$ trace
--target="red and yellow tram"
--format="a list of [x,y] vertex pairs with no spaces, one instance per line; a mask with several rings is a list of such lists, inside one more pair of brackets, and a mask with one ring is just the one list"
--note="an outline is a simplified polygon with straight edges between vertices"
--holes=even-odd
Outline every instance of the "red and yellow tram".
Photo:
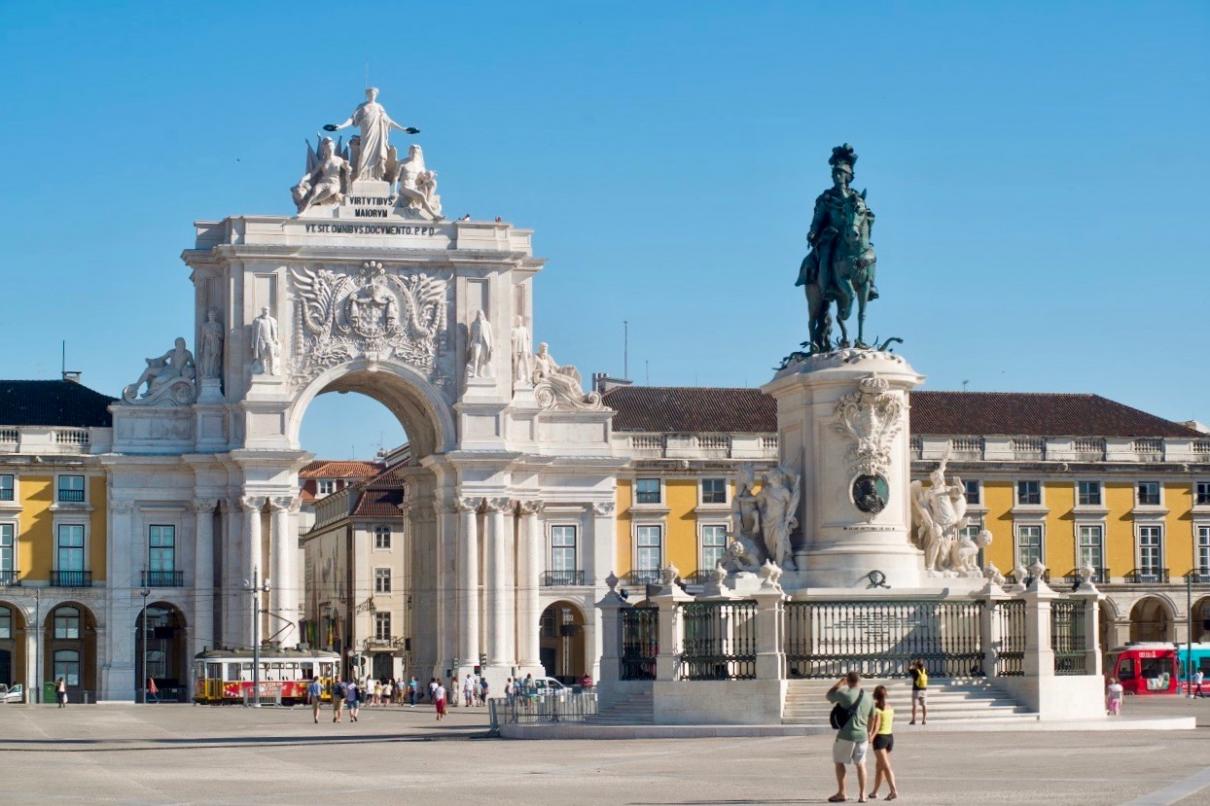
[[[270,648],[260,650],[260,692],[262,700],[291,704],[306,702],[307,687],[313,677],[318,677],[322,686],[322,699],[329,700],[332,684],[340,668],[340,654],[328,651]],[[205,704],[242,703],[253,696],[253,649],[217,649],[202,652],[194,657],[194,701]]]

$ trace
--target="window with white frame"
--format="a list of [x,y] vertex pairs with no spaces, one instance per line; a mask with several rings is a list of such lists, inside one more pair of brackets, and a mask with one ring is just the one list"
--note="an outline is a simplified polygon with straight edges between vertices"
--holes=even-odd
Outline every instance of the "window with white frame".
[[713,570],[719,562],[723,560],[726,552],[726,539],[727,527],[723,524],[706,524],[701,527],[701,569],[708,571]]
[[53,655],[53,673],[56,680],[62,678],[67,686],[80,686],[80,653],[75,650],[56,650]]
[[56,501],[64,503],[85,503],[85,477],[81,475],[62,474],[58,476],[57,495]]
[[701,504],[727,504],[727,491],[726,480],[723,478],[703,478],[701,481]]
[[392,573],[390,568],[375,568],[374,589],[376,593],[384,594],[391,593],[392,587]]
[[1149,576],[1156,576],[1160,573],[1162,566],[1162,527],[1158,525],[1144,525],[1138,527],[1139,553],[1139,570],[1142,575]]
[[1197,528],[1197,571],[1199,575],[1203,577],[1202,581],[1206,581],[1204,577],[1210,576],[1210,526],[1206,525],[1199,525]]
[[1016,494],[1016,503],[1019,505],[1041,505],[1041,488],[1040,481],[1032,480],[1023,480],[1017,482]]
[[10,578],[16,569],[15,527],[13,523],[0,523],[0,584],[11,581]]
[[379,641],[387,641],[391,640],[391,612],[377,612],[375,615],[375,638]]
[[960,534],[964,537],[974,541],[983,527],[983,519],[981,515],[970,515],[968,519],[967,525],[961,529]]
[[[577,569],[577,527],[573,525],[552,525],[550,531],[550,570],[561,577],[573,574]],[[561,584],[572,584],[569,579]]]
[[661,486],[660,479],[656,478],[641,478],[636,480],[635,485],[635,503],[640,504],[661,504]]
[[1043,530],[1041,524],[1025,524],[1017,526],[1017,558],[1019,565],[1028,569],[1035,561],[1041,561],[1043,545],[1042,546]]
[[386,525],[380,525],[375,527],[374,531],[375,537],[375,549],[391,549],[392,532],[391,527]]
[[8,640],[12,638],[12,612],[6,607],[0,605],[0,640]]
[[[1199,481],[1195,483],[1195,489],[1194,504],[1200,506],[1210,506],[1210,481]],[[1,493],[0,500],[3,500]]]
[[59,524],[57,531],[56,562],[56,571],[83,571],[85,567],[84,558],[84,526],[80,524]]
[[981,485],[979,480],[964,480],[964,489],[966,501],[968,505],[981,505]]
[[1099,574],[1103,567],[1104,557],[1104,530],[1101,524],[1080,524],[1077,529],[1077,558],[1079,567],[1091,566]]
[[319,479],[317,482],[317,495],[321,497],[330,495],[336,492],[336,485],[337,483],[335,479]]
[[80,638],[80,624],[81,620],[80,611],[73,607],[66,606],[55,609],[53,623],[54,637],[58,640],[74,640]]
[[15,496],[15,476],[12,474],[0,474],[0,501],[13,501]]
[[645,571],[659,571],[662,558],[662,525],[646,524],[636,526],[636,570]]
[[1102,489],[1100,481],[1090,480],[1077,481],[1077,506],[1101,506],[1102,502]]
[[1136,504],[1140,506],[1159,506],[1161,503],[1161,494],[1160,483],[1156,481],[1140,481],[1137,485],[1137,493]]
[[149,531],[148,570],[154,573],[171,572],[175,570],[175,525],[149,525]]

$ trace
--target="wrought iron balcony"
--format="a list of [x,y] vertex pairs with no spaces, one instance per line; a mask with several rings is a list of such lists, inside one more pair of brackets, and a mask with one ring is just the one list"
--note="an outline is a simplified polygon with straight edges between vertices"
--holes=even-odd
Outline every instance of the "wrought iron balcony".
[[177,570],[153,570],[149,571],[143,571],[141,577],[141,585],[144,587],[183,587],[184,583],[183,578],[183,571]]
[[79,570],[56,570],[51,572],[51,585],[55,587],[79,588],[92,586],[92,572]]
[[1169,582],[1169,569],[1165,568],[1145,568],[1141,569],[1134,569],[1126,575],[1127,582],[1140,584],[1149,583],[1165,583]]
[[[1110,578],[1110,572],[1108,568],[1094,568],[1091,580],[1094,584],[1105,584],[1109,582]],[[1064,575],[1065,580],[1073,585],[1079,583],[1079,573],[1077,568]]]
[[0,570],[0,586],[10,586],[19,584],[20,572],[16,570]]
[[1194,570],[1184,575],[1194,584],[1205,584],[1210,583],[1210,572]]
[[632,570],[625,575],[624,581],[632,585],[640,585],[657,584],[661,583],[661,572],[657,569],[644,569],[640,570]]
[[544,572],[542,579],[542,585],[546,587],[559,586],[573,586],[585,584],[585,574],[583,570],[555,570]]
[[57,499],[61,503],[85,503],[85,494],[84,490],[66,489],[59,489]]

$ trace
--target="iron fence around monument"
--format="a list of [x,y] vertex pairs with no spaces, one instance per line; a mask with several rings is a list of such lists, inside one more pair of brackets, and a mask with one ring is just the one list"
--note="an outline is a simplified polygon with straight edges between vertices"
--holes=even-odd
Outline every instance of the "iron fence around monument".
[[619,643],[621,650],[619,676],[621,680],[654,680],[656,676],[656,658],[658,654],[658,642],[659,610],[654,607],[635,607],[620,611],[619,627],[620,633]]
[[1087,654],[1085,648],[1084,610],[1085,602],[1078,600],[1056,600],[1051,603],[1051,641],[1054,658],[1054,674],[1059,675],[1082,675],[1087,673],[1086,666]]
[[734,680],[755,678],[757,604],[753,601],[718,601],[692,602],[681,605],[681,617],[683,621],[683,641],[678,677],[684,680]]
[[1026,643],[1026,619],[1025,602],[1020,600],[996,601],[993,606],[993,617],[997,622],[999,638],[999,646],[995,648],[996,659],[994,677],[1024,676],[1024,663]]
[[921,660],[932,677],[960,677],[981,674],[984,642],[981,625],[982,602],[973,601],[893,600],[872,602],[841,602],[789,601],[783,608],[783,630],[787,676],[791,678],[837,678],[850,671],[873,677],[905,675],[912,660]]

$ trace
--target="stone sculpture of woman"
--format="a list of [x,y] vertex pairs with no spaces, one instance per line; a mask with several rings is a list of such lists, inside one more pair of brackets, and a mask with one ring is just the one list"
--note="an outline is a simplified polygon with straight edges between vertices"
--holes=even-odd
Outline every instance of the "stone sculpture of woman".
[[799,498],[799,476],[786,468],[776,467],[764,473],[761,491],[757,496],[761,515],[761,531],[770,559],[778,565],[784,568],[792,561],[792,551],[790,535],[797,522],[796,512]]
[[199,354],[199,364],[200,378],[221,378],[222,368],[224,332],[222,324],[217,321],[217,312],[211,308],[207,313],[206,320],[201,329],[201,340]]
[[366,101],[358,106],[347,120],[341,123],[324,125],[325,130],[335,131],[352,126],[360,127],[360,140],[352,172],[353,179],[384,180],[389,153],[389,133],[392,128],[411,134],[419,133],[418,129],[403,126],[392,120],[382,105],[377,103],[378,89],[371,87],[366,89]]
[[409,148],[407,157],[399,163],[399,178],[398,191],[402,201],[406,200],[407,206],[421,211],[436,221],[442,218],[440,197],[436,192],[436,172],[426,169],[422,148],[418,145],[413,143]]

